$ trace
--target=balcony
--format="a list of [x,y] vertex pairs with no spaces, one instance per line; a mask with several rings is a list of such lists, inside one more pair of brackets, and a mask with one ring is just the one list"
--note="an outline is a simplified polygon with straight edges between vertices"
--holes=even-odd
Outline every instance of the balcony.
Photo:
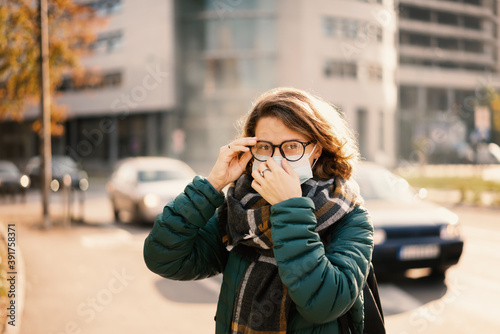
[[490,80],[493,82],[495,87],[499,85],[495,83],[500,82],[500,77],[496,73],[480,71],[474,71],[458,69],[447,69],[435,67],[429,67],[410,65],[406,65],[398,68],[396,75],[396,80],[397,84],[408,85],[420,85],[445,88],[452,87],[458,89],[467,89],[472,90],[485,81]]
[[399,45],[399,54],[402,56],[407,56],[415,58],[434,60],[440,60],[464,64],[464,63],[485,65],[488,66],[495,66],[495,62],[491,55],[484,53],[474,53],[455,50],[449,50],[438,48],[433,48],[405,45]]
[[483,6],[477,6],[468,4],[451,2],[447,1],[425,0],[399,0],[399,4],[404,4],[411,5],[417,7],[430,9],[444,11],[452,12],[458,14],[464,14],[478,17],[487,18],[493,20],[497,20],[491,9]]
[[495,39],[492,33],[486,31],[466,29],[458,26],[452,26],[428,22],[424,22],[407,19],[399,19],[399,29],[402,30],[419,33],[426,35],[449,37],[453,37],[467,39],[486,41],[495,44]]

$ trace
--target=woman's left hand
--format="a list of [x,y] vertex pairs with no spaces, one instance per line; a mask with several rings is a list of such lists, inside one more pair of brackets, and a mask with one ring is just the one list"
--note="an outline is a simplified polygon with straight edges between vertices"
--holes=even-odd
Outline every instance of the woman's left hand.
[[300,181],[299,177],[290,165],[286,159],[282,160],[283,169],[271,158],[260,164],[259,168],[251,173],[254,179],[252,183],[252,188],[256,190],[266,201],[272,205],[294,197],[301,197],[302,193]]

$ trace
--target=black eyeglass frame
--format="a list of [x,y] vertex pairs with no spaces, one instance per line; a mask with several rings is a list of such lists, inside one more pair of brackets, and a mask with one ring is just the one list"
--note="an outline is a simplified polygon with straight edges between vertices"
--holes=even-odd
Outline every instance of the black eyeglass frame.
[[[268,141],[262,141],[260,140],[256,142],[259,143],[264,143],[269,144],[272,148],[272,154],[264,160],[261,160],[257,158],[254,154],[253,150],[252,149],[257,145],[251,146],[250,147],[250,151],[254,159],[258,161],[263,162],[267,160],[267,158],[270,158],[274,156],[275,150],[277,148],[279,148],[279,150],[283,158],[287,160],[287,161],[294,162],[299,160],[304,156],[306,147],[314,142],[315,141],[302,142],[298,140],[289,140],[285,141],[278,145],[275,145]],[[291,142],[297,142],[303,145],[303,151],[301,156],[297,159],[292,160],[286,157],[286,156],[282,148],[282,145]]]

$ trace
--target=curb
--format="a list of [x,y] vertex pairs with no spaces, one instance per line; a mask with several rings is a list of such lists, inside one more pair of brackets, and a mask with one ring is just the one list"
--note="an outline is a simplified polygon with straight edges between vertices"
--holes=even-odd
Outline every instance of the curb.
[[[25,266],[23,257],[18,242],[18,232],[16,227],[15,262],[16,281],[15,284],[15,295],[14,299],[16,303],[15,324],[14,326],[8,324],[9,319],[8,317],[4,328],[2,329],[4,334],[19,334],[22,322],[22,317],[24,309],[25,295],[26,280],[25,273]],[[4,221],[0,221],[0,236],[7,244],[7,226]],[[8,300],[11,301],[10,297]]]

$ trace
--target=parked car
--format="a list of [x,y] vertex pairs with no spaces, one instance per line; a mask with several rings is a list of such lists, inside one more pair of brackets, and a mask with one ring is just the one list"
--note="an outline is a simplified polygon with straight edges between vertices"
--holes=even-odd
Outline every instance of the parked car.
[[360,166],[356,173],[355,177],[360,187],[361,193],[365,200],[365,205],[373,219],[374,227],[374,242],[373,261],[376,272],[381,274],[404,273],[407,269],[422,268],[430,268],[432,275],[442,276],[449,267],[458,263],[462,253],[464,242],[462,238],[458,216],[446,208],[421,200],[418,195],[403,178],[397,176],[386,169],[375,164],[365,163]]
[[[52,157],[52,179],[49,187],[55,192],[59,190],[64,183],[64,179],[65,175],[69,175],[71,178],[71,186],[73,190],[86,191],[89,186],[88,174],[69,156],[64,156],[56,155]],[[25,172],[30,178],[34,187],[40,187],[40,174],[41,160],[39,156],[35,156],[29,160],[26,166]]]
[[170,201],[183,191],[186,185],[193,179],[196,174],[187,164],[179,160],[162,157],[136,157],[124,159],[118,163],[106,187],[110,197],[116,221],[136,221],[153,223],[157,215],[162,212],[163,207]]
[[0,160],[0,196],[3,195],[15,197],[17,195],[21,195],[22,198],[25,199],[26,191],[30,184],[30,178],[26,175],[22,174],[18,167],[12,162],[4,160]]

